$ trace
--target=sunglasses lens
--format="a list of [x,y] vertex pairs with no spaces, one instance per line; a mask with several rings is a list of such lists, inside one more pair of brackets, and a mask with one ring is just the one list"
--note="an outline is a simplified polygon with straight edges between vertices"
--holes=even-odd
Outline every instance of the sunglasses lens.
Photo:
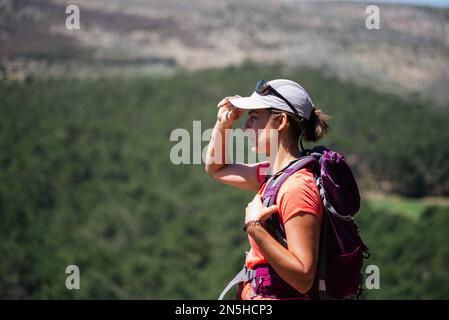
[[261,94],[265,92],[266,90],[266,82],[264,80],[260,80],[256,85],[255,90],[256,92]]

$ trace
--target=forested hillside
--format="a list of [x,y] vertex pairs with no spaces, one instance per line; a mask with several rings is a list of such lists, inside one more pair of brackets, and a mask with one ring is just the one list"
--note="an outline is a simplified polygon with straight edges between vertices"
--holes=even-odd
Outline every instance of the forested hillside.
[[[404,197],[449,196],[449,125],[449,108],[435,108],[430,104],[411,104],[395,96],[377,92],[353,83],[344,83],[311,69],[286,69],[276,66],[262,67],[248,63],[240,68],[182,73],[160,78],[51,79],[41,80],[31,78],[24,82],[0,82],[0,298],[72,298],[215,299],[228,280],[241,266],[248,246],[245,233],[241,230],[244,208],[253,195],[217,183],[204,172],[203,165],[173,165],[170,160],[170,150],[177,143],[170,140],[170,133],[177,128],[185,128],[192,134],[192,122],[199,119],[203,130],[213,127],[217,104],[225,95],[249,95],[258,79],[290,78],[298,81],[309,91],[316,104],[332,116],[330,133],[322,143],[344,153],[353,167],[362,188],[363,206],[356,219],[372,254],[367,264],[378,264],[381,274],[381,290],[366,291],[363,298],[449,298],[449,255],[448,242],[449,208],[443,205],[426,207],[416,219],[374,206],[366,196],[371,191],[396,194]],[[65,288],[65,267],[71,263],[79,266],[81,274],[81,290],[70,291]]]

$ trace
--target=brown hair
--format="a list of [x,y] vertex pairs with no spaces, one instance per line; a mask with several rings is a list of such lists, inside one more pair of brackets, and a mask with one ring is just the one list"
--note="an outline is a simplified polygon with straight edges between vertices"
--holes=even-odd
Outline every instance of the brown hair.
[[282,110],[274,109],[269,109],[271,115],[278,116],[285,112],[287,116],[289,128],[289,135],[292,141],[297,145],[302,133],[302,138],[307,142],[315,142],[322,138],[325,135],[329,128],[328,122],[331,117],[320,110],[321,109],[314,108],[309,119],[308,120],[298,115],[288,112]]

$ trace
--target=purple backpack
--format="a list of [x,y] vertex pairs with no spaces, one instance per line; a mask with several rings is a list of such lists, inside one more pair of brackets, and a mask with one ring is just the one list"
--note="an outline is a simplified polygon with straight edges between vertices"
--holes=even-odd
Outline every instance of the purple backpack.
[[[322,223],[318,269],[312,289],[306,294],[301,294],[282,279],[269,264],[259,265],[253,269],[249,269],[245,266],[224,289],[219,298],[221,300],[234,285],[249,281],[253,288],[254,294],[281,299],[349,299],[358,297],[362,291],[362,285],[363,277],[362,273],[363,259],[369,257],[368,248],[359,237],[359,230],[352,217],[360,209],[360,197],[357,185],[351,170],[341,154],[321,146],[308,151],[306,156],[292,162],[285,168],[274,175],[266,187],[262,196],[262,201],[267,208],[275,203],[277,195],[283,182],[295,172],[303,168],[309,167],[313,169],[316,181],[324,207]],[[284,226],[277,212],[267,220],[267,229],[273,237],[279,241],[283,246],[287,246]],[[266,176],[264,183],[271,177]]]
[[[313,168],[319,192],[324,206],[324,210],[320,242],[320,249],[317,274],[314,285],[310,293],[312,297],[323,299],[348,299],[357,297],[361,294],[363,277],[362,273],[363,259],[369,256],[368,248],[363,242],[359,235],[359,230],[352,217],[357,213],[360,207],[360,194],[354,177],[351,170],[341,154],[321,146],[309,151],[309,155],[303,157],[290,164],[287,168],[276,174],[267,186],[262,197],[262,201],[267,207],[275,204],[277,194],[282,184],[291,174],[305,167]],[[270,233],[282,244],[287,247],[284,227],[277,212],[267,222],[267,227]]]

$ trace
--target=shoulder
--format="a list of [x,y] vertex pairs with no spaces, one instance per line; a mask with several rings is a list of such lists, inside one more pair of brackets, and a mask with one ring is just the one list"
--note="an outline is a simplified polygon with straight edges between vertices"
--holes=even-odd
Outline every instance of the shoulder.
[[286,180],[282,185],[279,191],[279,194],[292,193],[296,193],[305,189],[308,191],[318,191],[316,184],[316,182],[312,168],[304,168],[297,171],[290,176]]
[[304,168],[299,170],[294,173],[286,180],[281,188],[282,190],[282,187],[288,188],[288,187],[293,185],[298,182],[303,183],[313,183],[313,185],[316,185],[314,174],[312,168]]

